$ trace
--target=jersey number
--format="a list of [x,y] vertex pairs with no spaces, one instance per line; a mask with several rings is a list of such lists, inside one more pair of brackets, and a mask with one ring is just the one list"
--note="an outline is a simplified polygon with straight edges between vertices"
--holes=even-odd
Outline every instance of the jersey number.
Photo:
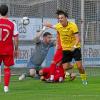
[[[6,41],[6,40],[9,36],[10,33],[9,30],[0,28],[0,41]],[[7,32],[6,33],[5,37],[2,38],[2,34],[3,32]]]

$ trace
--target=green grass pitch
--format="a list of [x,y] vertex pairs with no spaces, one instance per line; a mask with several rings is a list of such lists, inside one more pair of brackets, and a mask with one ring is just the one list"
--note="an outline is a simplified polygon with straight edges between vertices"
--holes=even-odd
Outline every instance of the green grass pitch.
[[27,78],[27,79],[22,81],[18,81],[18,77],[12,77],[11,80],[10,87],[10,91],[8,93],[4,93],[3,90],[3,84],[0,84],[0,100],[100,100],[100,77],[88,77],[88,85],[86,86],[82,85],[81,82],[80,78],[77,78],[73,81],[66,81],[63,83],[46,83],[42,82],[39,80]]

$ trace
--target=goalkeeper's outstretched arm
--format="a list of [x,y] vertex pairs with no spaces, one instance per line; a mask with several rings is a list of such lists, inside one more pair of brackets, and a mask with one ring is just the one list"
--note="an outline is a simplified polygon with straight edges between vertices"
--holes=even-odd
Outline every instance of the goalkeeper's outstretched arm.
[[39,29],[33,38],[33,42],[35,43],[37,43],[41,40],[40,39],[44,32],[47,28],[44,26],[40,31]]

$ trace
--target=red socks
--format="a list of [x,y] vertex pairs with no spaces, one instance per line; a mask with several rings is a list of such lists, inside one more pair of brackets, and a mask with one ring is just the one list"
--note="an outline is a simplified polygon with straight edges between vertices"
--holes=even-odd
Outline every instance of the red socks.
[[50,75],[54,75],[56,67],[56,64],[52,63],[50,66]]
[[11,73],[10,72],[10,68],[4,68],[4,86],[8,86],[9,84]]

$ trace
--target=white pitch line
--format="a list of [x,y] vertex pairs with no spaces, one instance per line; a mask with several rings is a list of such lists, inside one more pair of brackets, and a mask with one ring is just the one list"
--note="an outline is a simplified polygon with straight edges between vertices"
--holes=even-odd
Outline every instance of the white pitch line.
[[[32,93],[32,95],[37,96],[42,96],[43,95],[48,96],[52,96],[57,97],[55,96],[60,97],[68,97],[66,96],[73,97],[100,97],[100,95],[91,95],[93,94],[85,95],[80,95],[82,94],[78,95],[69,95],[57,94],[59,95],[55,94],[34,94],[33,95],[34,91],[25,91],[23,92],[14,92],[12,93],[8,92],[7,95],[12,95],[17,94],[18,95],[19,94]],[[1,96],[3,95],[4,97],[4,94],[6,95],[6,93],[4,93],[0,93],[0,97]],[[52,91],[52,93],[53,93],[53,92]]]

